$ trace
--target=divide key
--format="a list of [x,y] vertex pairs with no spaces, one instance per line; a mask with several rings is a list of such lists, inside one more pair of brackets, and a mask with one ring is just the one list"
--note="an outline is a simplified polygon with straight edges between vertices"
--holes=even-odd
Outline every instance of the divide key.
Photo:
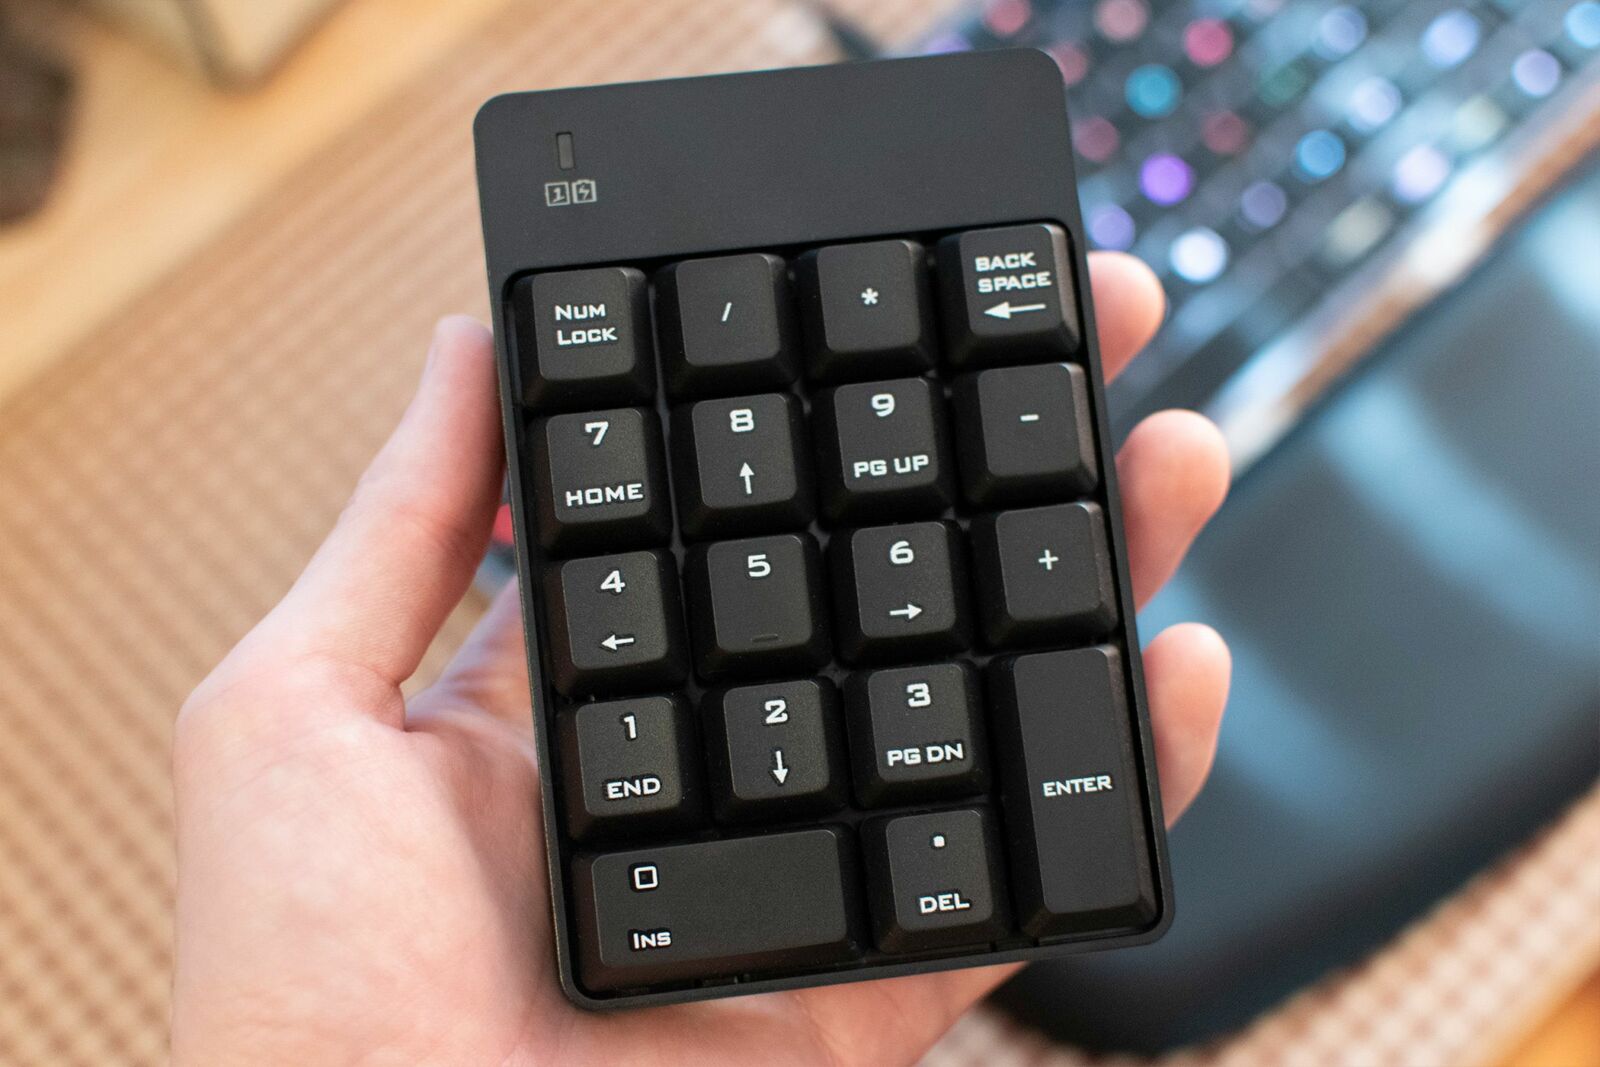
[[1081,335],[1073,272],[1063,229],[1047,222],[971,231],[945,237],[937,246],[937,263],[946,324],[948,362],[956,369],[1069,357],[1078,350]]

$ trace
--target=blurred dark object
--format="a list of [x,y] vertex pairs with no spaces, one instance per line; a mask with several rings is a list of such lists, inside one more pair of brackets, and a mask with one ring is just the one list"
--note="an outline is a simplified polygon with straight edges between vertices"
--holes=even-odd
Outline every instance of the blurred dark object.
[[[1118,430],[1169,405],[1201,408],[1221,425],[1242,476],[1231,501],[1140,627],[1147,634],[1183,617],[1212,621],[1235,643],[1236,679],[1215,777],[1172,838],[1177,904],[1174,928],[1158,945],[1028,970],[1000,994],[1005,1007],[1059,1039],[1093,1049],[1156,1051],[1231,1031],[1333,968],[1355,963],[1558,814],[1600,771],[1595,724],[1600,707],[1600,506],[1588,478],[1599,465],[1600,293],[1600,3],[1595,0],[983,0],[925,41],[923,51],[1034,45],[1055,57],[1068,90],[1086,230],[1092,246],[1135,253],[1161,276],[1173,309],[1156,340],[1109,391]],[[1576,187],[1526,215],[1577,174]]]
[[44,203],[61,164],[73,80],[65,66],[11,28],[4,9],[0,7],[0,225],[15,222],[37,211]]
[[1600,459],[1600,160],[1594,158],[1579,178],[1540,209],[1463,284],[1383,345],[1361,373],[1317,408],[1243,478],[1176,578],[1140,617],[1143,634],[1187,618],[1213,622],[1234,647],[1235,678],[1215,769],[1203,794],[1170,836],[1178,908],[1170,933],[1154,945],[1031,967],[997,994],[1005,1008],[1056,1038],[1082,1047],[1152,1052],[1228,1033],[1333,969],[1354,965],[1564,811],[1600,775],[1600,501],[1591,484]]

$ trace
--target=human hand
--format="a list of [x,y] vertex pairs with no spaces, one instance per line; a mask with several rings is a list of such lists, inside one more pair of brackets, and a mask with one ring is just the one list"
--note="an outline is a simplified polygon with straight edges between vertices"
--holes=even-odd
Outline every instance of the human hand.
[[[528,688],[516,589],[502,594],[439,681],[408,701],[399,690],[462,595],[487,544],[504,470],[490,335],[471,319],[451,318],[440,323],[417,396],[323,546],[290,592],[193,693],[178,718],[174,755],[178,837],[177,944],[172,1039],[175,1064],[186,1065],[460,1065],[752,1063],[890,1064],[912,1061],[1013,967],[988,967],[612,1014],[588,1014],[571,1007],[556,981]],[[1229,467],[1219,433],[1198,414],[1165,411],[1138,425],[1118,458],[1133,586],[1141,606],[1165,582],[1225,494]],[[1226,646],[1210,628],[1187,623],[1158,634],[1143,655],[1165,814],[1174,819],[1196,795],[1210,767],[1231,669]],[[1115,375],[1152,335],[1163,313],[1159,284],[1130,257],[1097,253],[1090,262],[1106,375]]]

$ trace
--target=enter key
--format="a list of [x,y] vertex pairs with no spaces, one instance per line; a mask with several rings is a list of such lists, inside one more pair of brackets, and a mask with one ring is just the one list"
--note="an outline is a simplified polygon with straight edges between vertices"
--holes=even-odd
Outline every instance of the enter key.
[[1019,922],[1029,936],[1045,937],[1113,926],[1141,929],[1155,921],[1157,911],[1120,655],[1112,646],[1097,647],[1031,654],[1001,660],[990,666],[989,687],[999,750],[1018,754],[1002,764],[1002,792]]

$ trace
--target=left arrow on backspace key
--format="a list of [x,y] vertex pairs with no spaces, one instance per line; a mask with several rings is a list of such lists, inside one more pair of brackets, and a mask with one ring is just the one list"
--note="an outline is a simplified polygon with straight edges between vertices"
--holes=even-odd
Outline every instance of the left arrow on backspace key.
[[631,635],[621,635],[614,633],[600,641],[601,645],[614,653],[621,648],[635,643],[635,637]]

